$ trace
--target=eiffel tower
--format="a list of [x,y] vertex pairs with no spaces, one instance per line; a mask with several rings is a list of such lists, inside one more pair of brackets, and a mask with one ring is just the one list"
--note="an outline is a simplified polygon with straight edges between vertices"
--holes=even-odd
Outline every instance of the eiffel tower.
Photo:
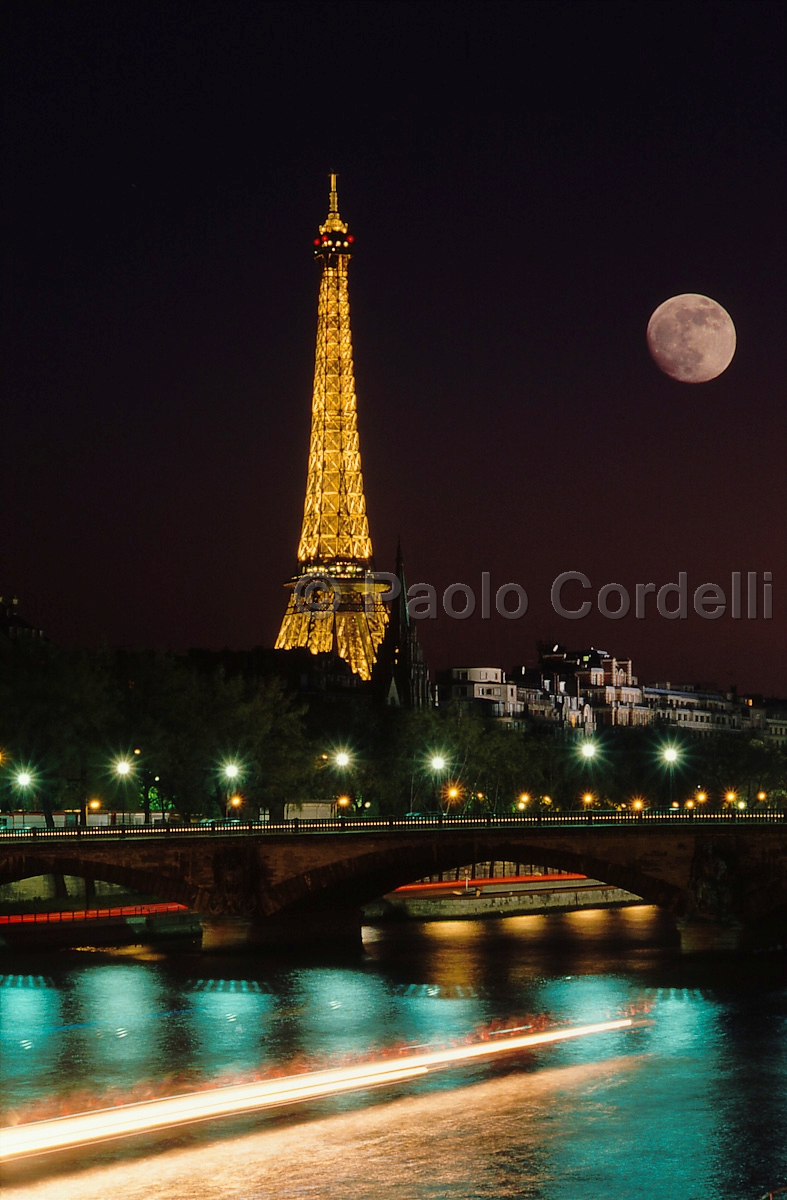
[[335,174],[330,175],[329,213],[314,242],[315,256],[321,267],[310,446],[303,523],[298,553],[298,572],[288,585],[293,589],[275,646],[278,650],[306,647],[314,654],[335,651],[362,680],[369,680],[389,614],[380,597],[386,586],[369,578],[374,569],[361,470],[348,293],[348,267],[354,240],[339,213]]

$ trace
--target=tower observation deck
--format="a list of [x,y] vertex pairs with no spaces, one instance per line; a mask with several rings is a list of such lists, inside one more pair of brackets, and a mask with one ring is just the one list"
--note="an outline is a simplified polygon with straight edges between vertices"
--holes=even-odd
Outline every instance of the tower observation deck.
[[378,647],[384,635],[388,613],[379,596],[386,586],[371,579],[374,568],[364,493],[358,431],[348,289],[348,268],[354,240],[338,211],[336,175],[331,175],[329,212],[314,241],[314,253],[321,266],[310,444],[302,531],[298,551],[298,570],[288,585],[292,590],[276,644],[276,649],[308,648],[312,653],[335,652],[364,680],[370,679]]

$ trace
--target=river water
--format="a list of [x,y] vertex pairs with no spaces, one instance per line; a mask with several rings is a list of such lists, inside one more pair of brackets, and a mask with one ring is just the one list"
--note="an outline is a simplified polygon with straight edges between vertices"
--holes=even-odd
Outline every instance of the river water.
[[0,986],[0,1077],[5,1124],[81,1110],[97,1101],[114,1104],[248,1079],[273,1068],[297,1072],[345,1063],[398,1046],[432,1046],[545,1018],[579,1025],[641,1012],[646,1020],[631,1030],[597,1035],[439,1073],[372,1091],[167,1131],[163,1135],[57,1155],[6,1170],[5,1200],[289,1200],[425,1200],[526,1197],[548,1200],[754,1200],[770,1188],[787,1185],[787,974],[784,954],[714,961],[681,958],[669,922],[657,909],[646,907],[484,921],[437,922],[366,929],[364,957],[319,961],[80,951],[5,959]]

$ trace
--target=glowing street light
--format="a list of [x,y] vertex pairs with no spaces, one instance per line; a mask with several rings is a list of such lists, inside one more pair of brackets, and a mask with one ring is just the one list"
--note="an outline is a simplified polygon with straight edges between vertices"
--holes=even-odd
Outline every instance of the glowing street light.
[[233,780],[238,778],[240,774],[240,768],[235,762],[228,762],[223,767],[223,773],[226,778],[230,780]]
[[120,759],[114,765],[114,769],[117,775],[118,775],[122,778],[127,778],[131,773],[132,769],[132,765],[128,760]]
[[[28,767],[23,767],[12,777],[13,785],[22,795],[23,797],[34,789],[36,780],[33,771]],[[26,807],[23,799],[22,804],[22,808]]]
[[636,811],[642,811],[644,807],[644,803],[641,797],[635,797],[632,802],[632,808]]
[[340,751],[335,754],[334,762],[339,768],[344,768],[350,765],[350,754],[346,751]]
[[517,809],[520,811],[524,811],[527,807],[529,803],[530,799],[530,795],[527,793],[522,793],[519,797],[517,805]]
[[678,748],[669,745],[662,748],[661,755],[669,770],[669,792],[670,806],[673,807],[673,794],[674,772],[675,767],[680,757]]
[[586,806],[592,804],[594,798],[592,793],[585,793],[582,798],[583,802]]
[[729,790],[726,794],[725,800],[729,803],[734,803],[736,799],[736,795],[735,791]]
[[766,800],[767,796],[766,792],[761,790],[757,794],[757,800],[762,802],[762,801]]
[[441,797],[440,790],[440,776],[448,770],[448,762],[444,754],[438,752],[431,755],[428,760],[428,766],[434,777],[435,797],[435,805],[439,810]]
[[580,752],[581,757],[588,761],[592,760],[597,755],[597,747],[594,742],[587,740],[581,745]]

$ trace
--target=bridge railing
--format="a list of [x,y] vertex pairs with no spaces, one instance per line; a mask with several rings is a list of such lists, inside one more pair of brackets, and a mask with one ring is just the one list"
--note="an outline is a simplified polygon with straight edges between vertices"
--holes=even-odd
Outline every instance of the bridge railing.
[[173,836],[194,838],[241,837],[250,835],[317,834],[379,834],[387,831],[432,833],[442,829],[476,829],[577,828],[696,826],[726,828],[743,825],[776,825],[787,823],[787,811],[756,812],[740,811],[708,813],[691,810],[669,810],[662,812],[591,812],[487,814],[469,816],[442,814],[419,817],[342,817],[308,820],[299,818],[277,823],[252,822],[229,825],[185,825],[97,826],[50,829],[43,827],[0,829],[0,844],[10,841],[131,840],[150,837],[167,838]]

